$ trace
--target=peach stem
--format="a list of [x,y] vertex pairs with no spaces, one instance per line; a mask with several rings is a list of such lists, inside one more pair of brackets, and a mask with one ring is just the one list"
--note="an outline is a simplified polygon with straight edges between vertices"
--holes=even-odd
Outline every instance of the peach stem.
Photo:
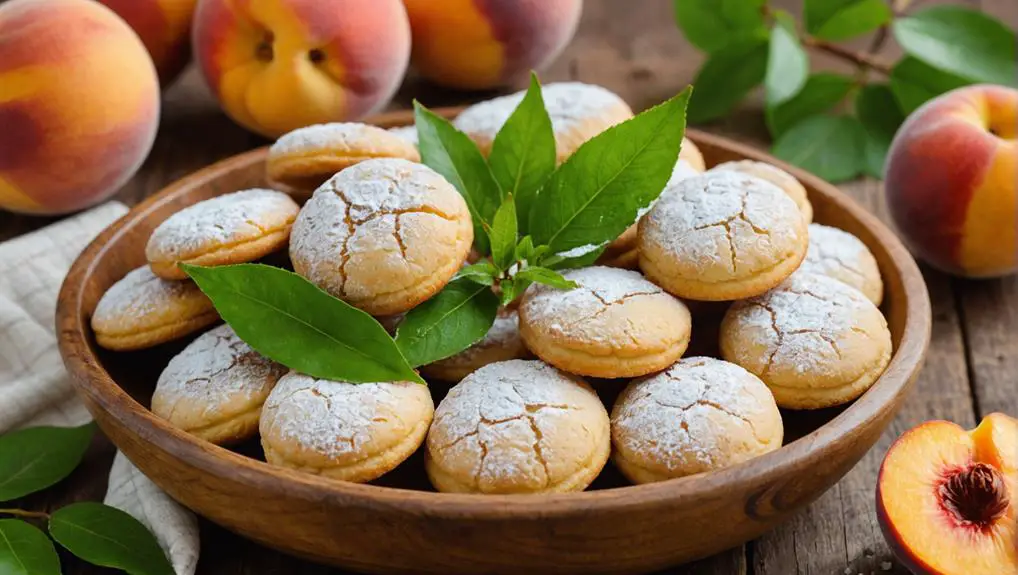
[[40,512],[17,509],[0,509],[0,515],[8,515],[17,517],[41,519],[49,519],[49,514],[44,512]]

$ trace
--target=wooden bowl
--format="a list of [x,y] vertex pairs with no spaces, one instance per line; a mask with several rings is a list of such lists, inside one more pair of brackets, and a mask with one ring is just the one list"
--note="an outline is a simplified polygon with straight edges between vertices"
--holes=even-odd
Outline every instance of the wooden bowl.
[[[785,412],[787,444],[775,452],[717,472],[646,485],[628,486],[610,464],[591,490],[582,493],[526,496],[482,496],[430,492],[419,453],[373,486],[329,480],[267,465],[256,442],[232,451],[201,441],[169,425],[146,409],[156,379],[169,357],[187,342],[129,354],[108,352],[97,347],[88,323],[103,291],[144,261],[144,247],[152,229],[171,214],[200,200],[264,183],[265,149],[258,149],[214,164],[173,184],[142,203],[98,236],[76,260],[62,288],[57,313],[61,352],[82,398],[104,432],[146,475],[178,501],[216,523],[263,544],[310,560],[375,573],[618,573],[647,571],[714,554],[763,534],[821,495],[859,461],[891,420],[918,374],[930,338],[931,314],[926,287],[913,259],[891,231],[832,185],[755,150],[718,137],[691,130],[687,134],[700,148],[709,164],[747,158],[775,163],[793,174],[807,187],[818,221],[844,229],[863,239],[877,258],[886,285],[885,308],[896,350],[886,372],[862,397],[846,408],[808,412]],[[412,122],[409,112],[380,117],[375,123],[387,127]]]

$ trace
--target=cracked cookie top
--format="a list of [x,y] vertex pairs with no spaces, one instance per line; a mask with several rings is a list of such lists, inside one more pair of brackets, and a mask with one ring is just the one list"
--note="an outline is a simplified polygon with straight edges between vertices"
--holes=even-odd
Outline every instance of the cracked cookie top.
[[585,383],[539,361],[512,360],[487,365],[472,373],[451,389],[437,409],[427,441],[428,454],[427,467],[433,484],[441,491],[493,493],[525,493],[578,491],[583,489],[597,476],[607,459],[610,447],[608,415],[594,391]]
[[[169,275],[160,272],[158,266],[170,265],[170,270],[176,271],[175,262],[200,262],[202,257],[252,244],[268,236],[280,235],[283,243],[300,208],[287,194],[269,189],[250,189],[219,196],[194,204],[170,216],[153,231],[146,246],[146,256],[158,275],[172,279],[181,279],[187,276],[182,272]],[[267,254],[259,253],[253,259]]]
[[[287,372],[286,368],[262,356],[239,338],[230,326],[224,324],[201,335],[170,361],[159,377],[152,398],[152,411],[182,430],[199,433],[235,418],[253,414],[246,435],[253,435],[257,427],[257,414],[277,381]],[[236,441],[244,437],[231,437]]]
[[883,283],[875,257],[865,244],[855,236],[839,229],[818,224],[810,224],[809,229],[809,246],[806,257],[799,270],[824,275],[836,279],[859,290],[876,305],[880,305],[883,294]]
[[404,312],[436,293],[457,271],[467,256],[473,237],[472,220],[464,200],[452,185],[436,172],[426,166],[400,159],[374,159],[361,162],[340,172],[320,187],[301,210],[294,224],[290,242],[290,255],[296,272],[330,293],[374,315],[389,315]]
[[855,398],[868,388],[883,371],[890,359],[892,345],[886,320],[877,308],[858,290],[831,278],[806,272],[797,272],[778,287],[759,297],[735,303],[726,314],[721,326],[720,341],[722,356],[754,373],[769,386],[781,407],[814,408],[840,404]]
[[651,210],[640,220],[638,236],[642,270],[653,280],[675,294],[693,299],[735,299],[757,295],[779,283],[797,267],[808,246],[807,226],[794,202],[778,187],[762,179],[729,171],[720,171],[682,180],[666,189]]
[[465,350],[450,357],[422,367],[420,372],[427,377],[456,382],[483,366],[494,362],[525,358],[530,356],[520,337],[518,311],[514,309],[500,308],[493,325],[482,339]]
[[365,383],[360,384],[320,379],[290,371],[282,377],[264,405],[260,430],[267,461],[308,472],[354,481],[370,480],[393,468],[421,444],[431,421],[435,409],[427,386],[409,382]]
[[770,391],[757,377],[735,364],[707,357],[694,357],[681,360],[659,374],[632,382],[619,397],[612,410],[611,423],[612,440],[616,449],[615,460],[624,474],[636,483],[656,481],[720,469],[779,448],[782,444],[783,430],[781,417]]
[[740,160],[721,163],[712,168],[710,172],[719,172],[732,171],[760,178],[765,180],[781,188],[798,206],[804,218],[808,222],[812,221],[813,210],[805,188],[796,178],[787,172],[769,163],[751,160]]

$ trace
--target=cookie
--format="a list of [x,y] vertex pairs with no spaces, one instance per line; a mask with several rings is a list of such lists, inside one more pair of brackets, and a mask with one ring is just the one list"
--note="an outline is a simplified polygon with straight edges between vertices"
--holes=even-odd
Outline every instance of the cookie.
[[751,160],[741,160],[722,163],[712,168],[711,172],[733,171],[752,176],[758,177],[768,181],[782,189],[795,202],[807,223],[811,222],[813,218],[813,209],[804,186],[793,176],[787,172],[768,163]]
[[279,183],[307,197],[322,184],[338,172],[352,165],[371,158],[399,158],[419,162],[420,158],[416,146],[397,134],[378,127],[360,123],[331,123],[314,125],[298,129],[282,136],[270,148],[267,160],[267,175],[270,181]]
[[153,231],[146,246],[146,256],[154,273],[164,279],[187,279],[187,274],[177,266],[182,263],[203,266],[213,266],[251,262],[284,248],[287,244],[291,227],[300,207],[288,196],[281,192],[265,189],[251,189],[220,196],[194,204],[170,216]]
[[416,148],[419,146],[418,133],[415,125],[409,125],[407,126],[402,126],[390,128],[389,127],[388,132],[399,137],[405,141],[411,144]]
[[[706,162],[699,148],[689,139],[684,137],[681,145],[679,157],[679,162],[676,167],[677,169],[683,163],[697,173],[703,173],[706,169]],[[673,171],[673,180],[676,174]]]
[[815,409],[844,404],[858,397],[876,381],[888,365],[892,352],[891,336],[885,319],[875,305],[858,290],[829,277],[807,273],[796,273],[780,286],[762,296],[733,304],[721,322],[720,347],[723,359],[740,365],[759,377],[771,389],[779,406],[792,409]]
[[[608,128],[631,118],[633,114],[629,106],[617,95],[602,87],[578,82],[548,83],[542,87],[542,94],[555,136],[558,162],[563,162],[584,143]],[[489,153],[498,132],[524,98],[525,90],[516,93],[477,103],[465,109],[453,122],[454,126],[472,138],[485,156]]]
[[422,367],[420,371],[424,377],[450,382],[458,382],[471,373],[484,366],[496,362],[526,358],[530,356],[520,337],[518,311],[514,309],[499,309],[499,312],[494,323],[484,338],[465,350],[453,356]]
[[807,225],[793,201],[779,188],[764,180],[725,170],[686,179],[667,189],[655,205],[639,222],[638,245],[641,270],[649,279],[677,297],[696,300],[717,301],[741,299],[761,294],[777,285],[798,268],[808,249]]
[[98,344],[107,349],[122,351],[143,349],[183,337],[219,321],[219,316],[212,303],[192,281],[167,281],[154,275],[148,265],[132,271],[108,289],[98,303],[90,321]]
[[799,271],[821,274],[838,280],[859,290],[877,306],[881,305],[883,294],[883,283],[876,259],[867,246],[855,236],[839,229],[818,224],[810,224],[809,229],[809,248]]
[[688,345],[691,331],[691,317],[685,305],[634,271],[597,266],[567,271],[562,275],[579,286],[571,290],[561,290],[537,284],[527,290],[520,305],[520,331],[526,346],[538,357],[550,364],[571,373],[602,378],[636,377],[663,369],[678,360]]
[[262,356],[239,338],[229,325],[222,325],[198,337],[182,351],[172,358],[157,380],[151,403],[152,412],[182,430],[213,443],[224,445],[241,442],[252,437],[257,433],[262,406],[278,380],[287,372],[286,368]]
[[409,382],[371,383],[356,384],[315,378],[291,371],[281,378],[265,403],[260,422],[261,441],[267,462],[307,473],[358,483],[371,481],[392,470],[409,457],[423,442],[434,414],[434,405],[427,386]]
[[329,293],[375,316],[393,315],[407,311],[441,290],[460,268],[469,253],[473,239],[473,223],[465,201],[451,184],[429,167],[402,159],[372,159],[357,164],[339,173],[319,188],[301,210],[294,224],[290,245],[290,255],[295,271]]
[[471,374],[450,390],[435,412],[435,419],[427,438],[425,467],[432,484],[438,491],[491,494],[520,494],[582,491],[596,478],[607,461],[610,450],[609,417],[597,394],[584,382],[539,361],[513,360],[486,365]]
[[631,382],[615,402],[611,416],[611,429],[614,463],[632,483],[649,483],[722,469],[777,449],[782,446],[783,426],[779,410],[771,393],[761,380],[738,365],[707,357],[685,358],[659,374]]

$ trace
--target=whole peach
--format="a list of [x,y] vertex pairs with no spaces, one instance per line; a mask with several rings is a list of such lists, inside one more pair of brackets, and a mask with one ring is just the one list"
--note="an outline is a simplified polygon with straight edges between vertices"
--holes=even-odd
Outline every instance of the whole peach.
[[465,89],[488,89],[512,83],[523,77],[532,69],[539,69],[550,63],[558,56],[574,34],[580,17],[583,0],[404,0],[410,20],[413,34],[412,64],[424,76],[441,85]]
[[190,31],[196,0],[97,0],[112,9],[125,20],[140,37],[154,62],[163,86],[170,84],[184,68],[190,57]]
[[0,208],[27,213],[54,214],[79,210],[107,198],[138,170],[151,148],[157,131],[160,108],[159,84],[154,66],[138,36],[112,10],[91,0],[13,0],[0,6]]
[[209,86],[218,97],[223,108],[235,121],[253,131],[272,137],[312,124],[357,119],[384,106],[397,89],[409,62],[410,30],[405,11],[399,0],[201,0],[196,8],[192,44],[195,57]]
[[1018,175],[1018,90],[995,85],[976,85],[951,91],[926,103],[910,116],[896,134],[890,150],[886,167],[886,195],[891,214],[905,241],[916,255],[943,271],[969,277],[989,277],[1009,274],[1018,270],[1018,204],[1016,200]]

